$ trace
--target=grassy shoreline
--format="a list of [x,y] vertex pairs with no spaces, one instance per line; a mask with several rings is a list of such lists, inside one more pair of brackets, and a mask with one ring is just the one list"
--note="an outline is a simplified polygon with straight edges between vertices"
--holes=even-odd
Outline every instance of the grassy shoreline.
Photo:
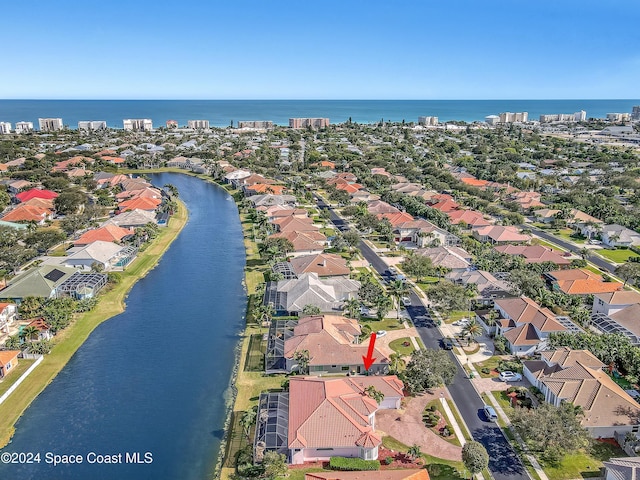
[[123,272],[121,281],[99,298],[98,305],[91,311],[79,315],[72,324],[55,338],[55,346],[50,354],[45,356],[43,361],[0,407],[0,449],[8,444],[15,431],[15,423],[38,395],[42,392],[63,368],[76,351],[86,340],[94,329],[100,324],[125,310],[125,299],[134,284],[156,266],[163,255],[185,226],[188,219],[188,212],[183,202],[178,201],[178,208],[167,227],[161,229],[158,236],[138,257],[128,269]]

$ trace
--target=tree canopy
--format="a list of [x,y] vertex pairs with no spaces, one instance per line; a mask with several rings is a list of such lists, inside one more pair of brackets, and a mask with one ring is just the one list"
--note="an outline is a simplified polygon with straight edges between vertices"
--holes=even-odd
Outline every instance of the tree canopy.
[[412,353],[410,362],[403,374],[403,381],[412,394],[419,393],[438,386],[451,384],[457,371],[457,367],[450,358],[446,351],[426,348],[416,351]]

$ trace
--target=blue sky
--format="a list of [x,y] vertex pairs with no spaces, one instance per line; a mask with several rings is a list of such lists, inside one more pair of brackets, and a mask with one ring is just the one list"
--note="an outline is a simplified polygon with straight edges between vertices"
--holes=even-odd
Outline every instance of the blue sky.
[[327,0],[320,2],[265,0],[223,1],[110,0],[101,2],[73,0],[34,0],[28,3],[6,2],[0,11],[0,25],[4,46],[0,66],[0,98],[161,99],[499,99],[640,98],[640,3],[636,0],[414,0]]

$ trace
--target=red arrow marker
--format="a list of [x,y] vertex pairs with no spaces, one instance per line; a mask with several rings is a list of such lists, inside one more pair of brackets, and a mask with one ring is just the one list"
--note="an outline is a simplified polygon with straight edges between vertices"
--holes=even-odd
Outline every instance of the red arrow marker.
[[365,369],[368,371],[371,366],[376,359],[372,357],[374,349],[376,338],[376,333],[372,333],[370,337],[370,342],[369,344],[367,356],[362,356],[364,363]]

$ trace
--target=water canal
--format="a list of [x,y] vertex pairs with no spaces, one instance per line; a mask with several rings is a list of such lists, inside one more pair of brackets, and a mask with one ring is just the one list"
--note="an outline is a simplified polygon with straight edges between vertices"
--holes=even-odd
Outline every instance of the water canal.
[[[234,352],[243,324],[246,302],[242,280],[245,261],[242,232],[236,206],[224,189],[186,175],[165,173],[150,175],[154,185],[172,184],[177,187],[190,215],[188,223],[155,268],[134,286],[127,299],[125,312],[101,324],[75,354],[64,369],[33,403],[18,422],[13,440],[2,452],[40,452],[41,462],[27,465],[0,465],[0,479],[208,479],[216,461],[223,434],[226,395],[234,362]],[[84,463],[54,466],[46,462],[46,452],[61,455],[81,455]],[[121,453],[121,464],[87,463],[100,457],[87,456],[92,452],[117,462]],[[139,452],[141,462],[151,454],[152,463],[126,463],[128,454]],[[128,461],[136,460],[135,455],[129,455]]]

